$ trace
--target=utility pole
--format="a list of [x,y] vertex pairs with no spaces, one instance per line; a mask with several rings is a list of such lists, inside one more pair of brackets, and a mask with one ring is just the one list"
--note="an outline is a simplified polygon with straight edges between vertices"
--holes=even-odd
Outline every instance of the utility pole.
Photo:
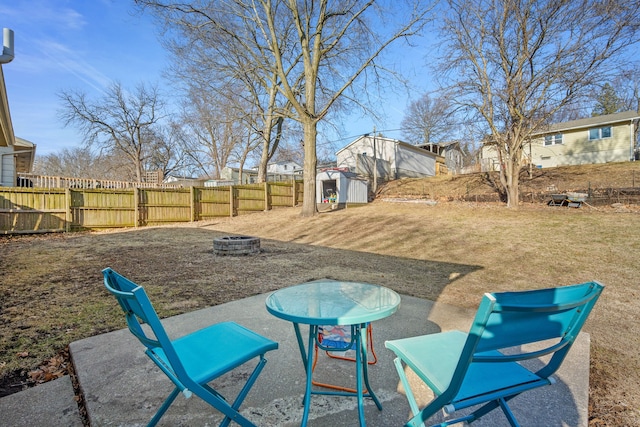
[[373,130],[373,170],[373,190],[374,194],[377,193],[377,161],[376,140],[376,130],[374,125]]

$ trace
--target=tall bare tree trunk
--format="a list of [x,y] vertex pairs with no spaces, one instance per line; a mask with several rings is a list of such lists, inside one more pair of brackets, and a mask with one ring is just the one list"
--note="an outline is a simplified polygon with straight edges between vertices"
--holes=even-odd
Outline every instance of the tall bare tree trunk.
[[316,198],[316,183],[317,157],[316,148],[317,126],[317,121],[310,117],[304,117],[302,121],[304,136],[304,174],[303,178],[304,194],[301,216],[306,217],[311,217],[317,213]]

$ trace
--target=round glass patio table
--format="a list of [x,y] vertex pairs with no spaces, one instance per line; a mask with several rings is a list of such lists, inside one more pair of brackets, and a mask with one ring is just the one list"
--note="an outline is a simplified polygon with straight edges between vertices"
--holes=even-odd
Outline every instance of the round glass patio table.
[[[266,307],[269,313],[279,318],[292,322],[307,375],[304,402],[304,409],[301,426],[306,426],[312,394],[351,396],[357,397],[360,426],[365,427],[364,410],[364,397],[371,398],[381,411],[382,407],[369,384],[368,376],[366,327],[368,323],[385,318],[396,312],[400,304],[400,296],[394,291],[385,287],[366,283],[325,280],[318,280],[281,289],[270,294],[266,300]],[[356,393],[313,390],[312,383],[313,350],[318,334],[319,325],[350,325],[354,332],[356,355]],[[308,344],[306,350],[300,330],[300,324],[309,325]]]

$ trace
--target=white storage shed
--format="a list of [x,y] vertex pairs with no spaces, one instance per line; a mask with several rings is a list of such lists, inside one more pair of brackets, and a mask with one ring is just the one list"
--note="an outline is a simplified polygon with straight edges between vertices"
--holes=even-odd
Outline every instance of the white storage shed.
[[348,204],[360,204],[368,202],[368,184],[367,180],[360,178],[354,173],[343,170],[335,169],[328,169],[317,174],[316,179],[316,197],[317,203],[336,203],[340,206],[344,206]]

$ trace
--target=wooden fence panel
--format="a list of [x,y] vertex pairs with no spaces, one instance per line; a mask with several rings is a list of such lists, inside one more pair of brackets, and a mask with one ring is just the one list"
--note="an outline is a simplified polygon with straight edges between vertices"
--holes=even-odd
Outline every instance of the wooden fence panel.
[[226,187],[201,187],[164,189],[160,188],[99,188],[95,189],[83,188],[66,189],[5,187],[0,188],[0,234],[9,234],[131,227],[177,222],[187,222],[216,217],[229,216],[267,210],[273,207],[294,206],[302,202],[303,182],[275,183],[265,183]]
[[265,192],[265,184],[252,184],[248,185],[232,186],[237,193],[236,203],[234,207],[238,214],[246,213],[249,212],[262,211],[266,210],[265,197],[264,190]]
[[205,219],[215,217],[230,216],[231,187],[206,187],[202,188],[195,188],[195,205],[197,211],[194,216],[197,219]]
[[106,189],[84,189],[80,190],[69,190],[70,204],[70,210],[72,219],[71,228],[75,230],[131,227],[137,226],[135,214],[136,210],[134,198],[134,189],[124,189],[120,190]]
[[66,231],[67,214],[65,192],[63,189],[49,190],[45,192],[30,188],[5,187],[0,189],[0,234],[12,234]]
[[293,194],[295,190],[293,183],[269,183],[269,201],[271,207],[276,207],[293,206]]
[[172,222],[187,222],[191,221],[191,191],[188,189],[139,189],[139,204],[140,218],[139,225],[154,225]]
[[296,205],[302,204],[304,199],[304,183],[301,181],[296,181],[294,184],[296,193],[296,197],[295,202],[296,200]]

